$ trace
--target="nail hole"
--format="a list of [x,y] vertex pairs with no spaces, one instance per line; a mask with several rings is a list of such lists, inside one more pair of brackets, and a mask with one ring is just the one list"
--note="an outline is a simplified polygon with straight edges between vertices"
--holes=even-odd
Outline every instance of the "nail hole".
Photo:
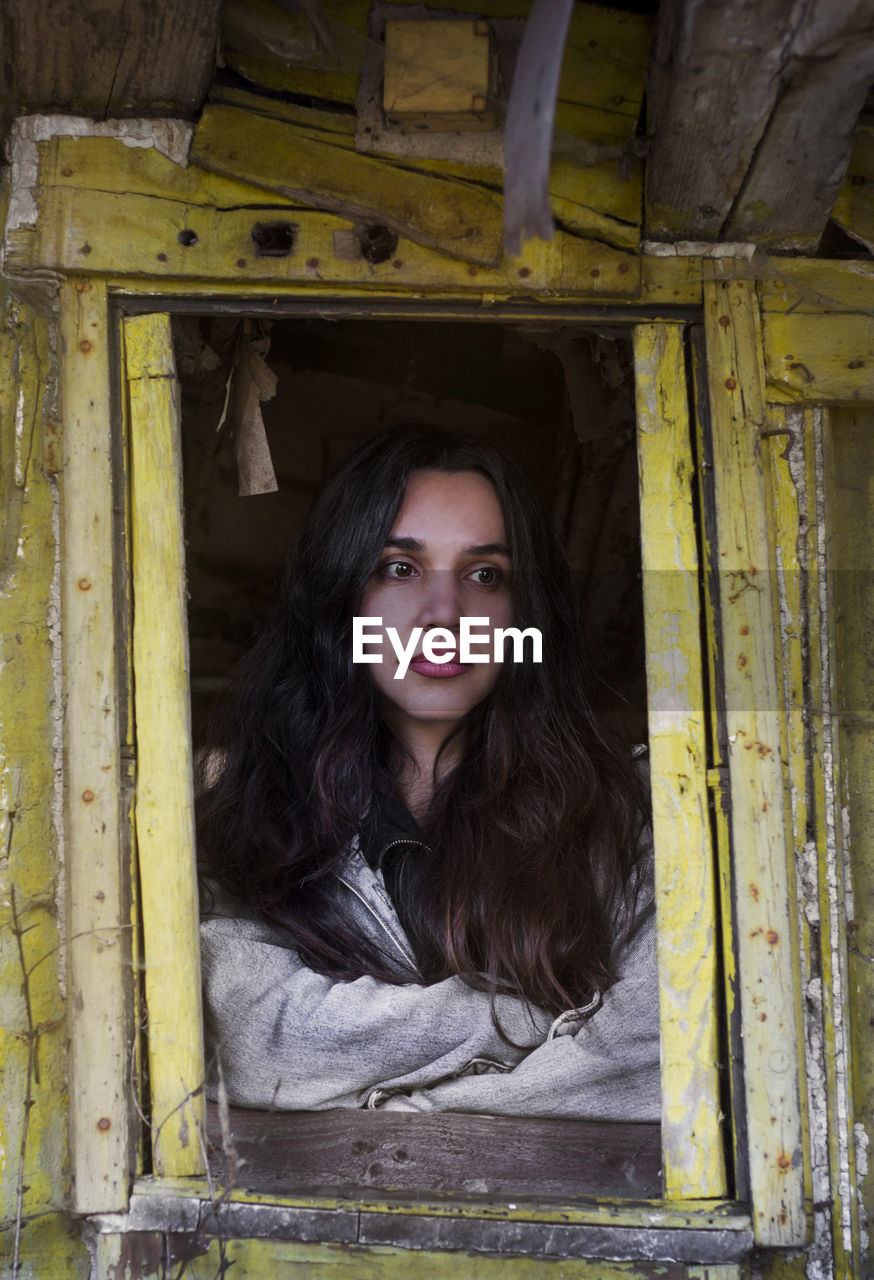
[[381,224],[373,224],[360,231],[358,236],[362,257],[373,264],[378,264],[386,261],[394,255],[398,245],[398,235],[387,227]]
[[177,237],[179,244],[185,247],[190,247],[198,243],[199,238],[196,232],[191,229],[184,229],[179,232]]
[[267,257],[284,258],[290,256],[294,249],[297,228],[295,224],[287,221],[257,222],[251,229],[251,238],[254,244],[256,257]]

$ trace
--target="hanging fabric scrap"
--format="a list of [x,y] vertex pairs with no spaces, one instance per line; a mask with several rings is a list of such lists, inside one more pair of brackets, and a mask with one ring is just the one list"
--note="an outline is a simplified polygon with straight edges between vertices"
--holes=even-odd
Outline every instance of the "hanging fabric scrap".
[[278,486],[261,409],[261,402],[272,399],[276,393],[277,377],[268,367],[265,357],[269,351],[270,341],[265,328],[258,322],[247,318],[242,322],[236,344],[233,364],[228,380],[224,405],[217,430],[228,420],[233,434],[239,482],[238,496],[250,496],[277,491]]

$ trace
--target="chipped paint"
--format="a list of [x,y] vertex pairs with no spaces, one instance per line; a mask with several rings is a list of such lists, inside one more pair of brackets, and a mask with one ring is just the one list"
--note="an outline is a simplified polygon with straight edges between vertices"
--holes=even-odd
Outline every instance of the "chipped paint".
[[648,256],[666,258],[675,257],[690,257],[704,259],[719,259],[751,261],[758,248],[756,244],[749,242],[728,242],[692,241],[682,240],[670,242],[648,240],[641,243],[641,251]]
[[821,709],[822,761],[826,839],[824,863],[828,910],[832,992],[831,1021],[833,1037],[835,1106],[837,1122],[831,1139],[836,1148],[836,1165],[843,1249],[850,1258],[853,1252],[852,1210],[853,1203],[851,1135],[846,1013],[845,971],[846,923],[843,900],[848,868],[844,867],[842,846],[835,827],[838,810],[833,712],[836,702],[832,671],[833,622],[828,570],[830,566],[825,486],[826,480],[823,447],[823,411],[818,406],[812,412],[814,457],[815,465],[819,610],[820,701]]
[[60,115],[37,114],[21,117],[14,122],[9,133],[7,144],[11,173],[6,232],[36,225],[39,214],[37,191],[39,176],[39,159],[38,144],[59,137],[97,137],[112,138],[130,148],[153,148],[177,165],[186,166],[194,128],[189,122],[173,119],[130,119],[95,121],[88,118]]

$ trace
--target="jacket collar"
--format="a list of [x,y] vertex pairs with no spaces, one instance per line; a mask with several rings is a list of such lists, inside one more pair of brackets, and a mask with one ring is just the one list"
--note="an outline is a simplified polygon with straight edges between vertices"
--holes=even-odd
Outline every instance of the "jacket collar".
[[362,825],[359,839],[361,852],[372,869],[376,871],[381,869],[384,857],[389,848],[404,844],[427,844],[424,835],[417,821],[403,802],[395,796],[378,793]]

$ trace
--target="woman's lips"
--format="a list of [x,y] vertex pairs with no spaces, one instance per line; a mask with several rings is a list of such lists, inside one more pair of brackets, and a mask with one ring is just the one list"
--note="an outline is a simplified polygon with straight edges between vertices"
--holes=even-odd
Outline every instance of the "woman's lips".
[[439,664],[430,661],[422,655],[412,658],[408,669],[430,678],[444,678],[458,676],[467,670],[467,666],[451,659],[446,662]]

